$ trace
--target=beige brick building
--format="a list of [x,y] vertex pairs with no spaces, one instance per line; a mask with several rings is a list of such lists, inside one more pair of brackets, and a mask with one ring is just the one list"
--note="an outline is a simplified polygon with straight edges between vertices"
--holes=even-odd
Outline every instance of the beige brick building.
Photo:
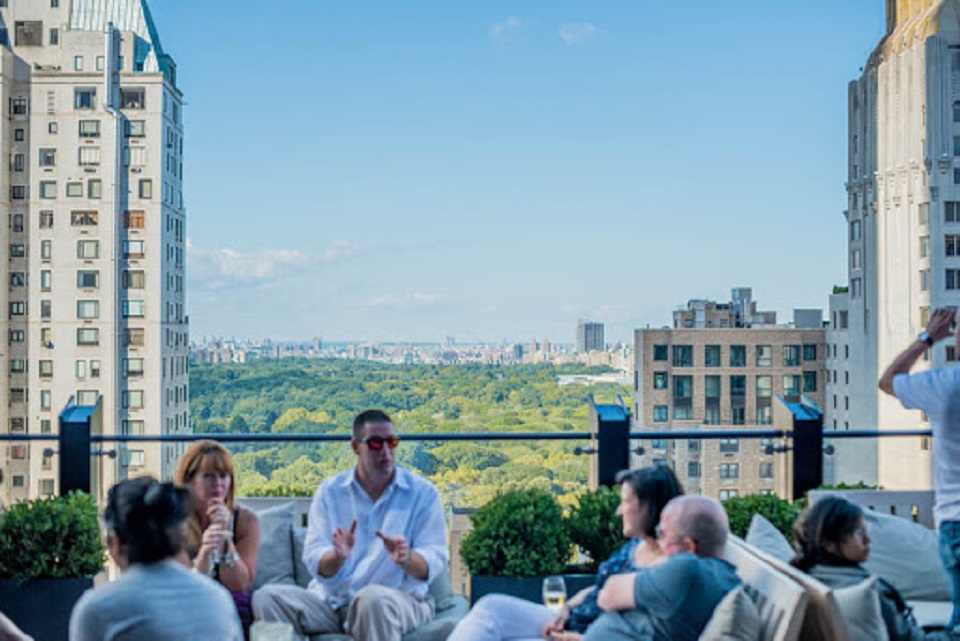
[[[777,395],[788,401],[798,401],[803,394],[823,409],[825,396],[825,334],[820,310],[796,310],[794,324],[777,326],[773,312],[757,312],[749,299],[749,290],[734,290],[734,302],[693,301],[675,315],[675,328],[635,330],[634,403],[635,431],[736,430],[771,427]],[[765,446],[773,444],[765,439],[654,439],[642,441],[645,452],[634,461],[641,466],[663,461],[673,468],[689,492],[698,492],[721,499],[751,494],[784,493],[786,484],[776,456],[764,453]],[[736,296],[745,292],[751,314],[738,314]]]

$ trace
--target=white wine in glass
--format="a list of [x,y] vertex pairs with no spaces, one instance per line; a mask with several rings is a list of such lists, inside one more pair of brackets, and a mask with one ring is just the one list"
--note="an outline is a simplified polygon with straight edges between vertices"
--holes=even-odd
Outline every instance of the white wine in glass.
[[563,577],[559,576],[550,576],[544,578],[542,586],[542,592],[544,604],[549,608],[555,612],[559,612],[565,603],[567,595],[565,583]]

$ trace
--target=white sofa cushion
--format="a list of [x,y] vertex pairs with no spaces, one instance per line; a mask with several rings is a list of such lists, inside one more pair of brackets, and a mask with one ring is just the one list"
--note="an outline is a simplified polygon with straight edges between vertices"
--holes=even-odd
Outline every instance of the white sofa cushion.
[[951,601],[950,581],[940,561],[938,536],[936,532],[925,527],[902,518],[865,510],[865,518],[871,540],[871,551],[869,559],[864,565],[870,572],[886,580],[899,590],[906,600],[935,601]]
[[794,551],[788,540],[784,536],[769,520],[758,513],[752,517],[748,531],[745,538],[746,543],[761,550],[779,560],[788,562],[794,557]]
[[759,641],[761,637],[761,624],[759,612],[755,604],[742,585],[730,591],[717,606],[706,627],[699,638],[705,641]]
[[882,617],[877,576],[871,577],[853,586],[834,590],[833,592],[847,625],[851,641],[889,641],[889,635]]
[[260,522],[260,544],[257,563],[257,570],[253,590],[269,583],[295,585],[292,529],[295,507],[294,502],[288,502],[257,512]]

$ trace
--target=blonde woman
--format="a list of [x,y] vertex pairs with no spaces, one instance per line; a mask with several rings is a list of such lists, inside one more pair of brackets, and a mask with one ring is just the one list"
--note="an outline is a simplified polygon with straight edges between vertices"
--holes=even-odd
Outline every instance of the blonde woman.
[[255,513],[234,504],[235,480],[233,462],[229,451],[216,441],[202,440],[194,443],[181,459],[175,474],[175,481],[190,488],[194,500],[192,512],[188,515],[186,544],[181,560],[197,571],[213,577],[231,591],[246,635],[253,618],[250,599],[250,589],[254,582],[260,535],[259,521]]

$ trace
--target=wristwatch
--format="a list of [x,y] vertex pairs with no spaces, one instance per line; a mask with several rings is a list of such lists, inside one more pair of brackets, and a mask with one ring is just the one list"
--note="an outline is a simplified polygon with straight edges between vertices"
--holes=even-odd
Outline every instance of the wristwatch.
[[932,336],[928,331],[924,330],[917,336],[917,340],[921,342],[925,343],[929,346],[933,346],[935,342],[934,338]]

